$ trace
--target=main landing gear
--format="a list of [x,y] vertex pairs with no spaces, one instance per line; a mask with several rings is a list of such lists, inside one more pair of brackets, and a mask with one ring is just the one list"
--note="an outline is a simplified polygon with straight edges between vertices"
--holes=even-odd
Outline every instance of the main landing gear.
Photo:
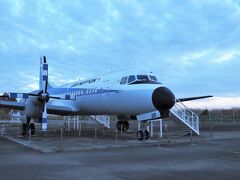
[[22,124],[22,134],[23,136],[28,135],[29,135],[29,133],[30,131],[32,136],[33,135],[35,134],[35,127],[34,123],[31,123],[31,118],[27,117],[26,120],[27,118],[27,122]]
[[125,131],[129,129],[129,122],[127,121],[118,121],[116,125],[117,130],[121,131]]

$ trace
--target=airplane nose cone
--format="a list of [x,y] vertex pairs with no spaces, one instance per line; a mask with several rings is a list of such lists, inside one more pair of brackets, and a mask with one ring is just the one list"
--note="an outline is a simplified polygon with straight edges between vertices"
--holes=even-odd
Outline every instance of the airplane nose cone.
[[155,89],[152,95],[152,101],[155,108],[160,111],[165,110],[169,110],[174,106],[175,102],[176,101],[175,96],[171,90],[165,87],[157,87],[159,88]]

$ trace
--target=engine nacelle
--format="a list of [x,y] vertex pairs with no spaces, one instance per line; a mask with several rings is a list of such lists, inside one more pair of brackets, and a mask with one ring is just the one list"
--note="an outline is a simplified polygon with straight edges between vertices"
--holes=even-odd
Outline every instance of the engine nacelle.
[[43,109],[43,103],[39,101],[38,97],[28,97],[30,98],[26,99],[25,104],[25,114],[27,117],[36,118],[41,118]]

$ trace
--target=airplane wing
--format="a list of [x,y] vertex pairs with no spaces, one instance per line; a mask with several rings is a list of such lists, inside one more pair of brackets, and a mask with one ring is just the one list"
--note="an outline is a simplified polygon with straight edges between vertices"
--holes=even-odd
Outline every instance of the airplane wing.
[[25,108],[25,103],[20,102],[8,101],[0,101],[0,108],[12,109],[17,110],[24,110]]
[[210,95],[207,96],[201,96],[195,97],[181,98],[177,99],[177,103],[179,100],[181,102],[194,100],[207,98],[214,97]]
[[47,105],[47,112],[48,114],[61,115],[70,115],[76,113],[76,112],[72,107],[64,106],[51,105]]
[[[72,107],[64,106],[48,105],[47,106],[47,112],[48,114],[61,115],[68,115],[72,114],[76,112]],[[0,108],[3,108],[16,110],[23,111],[25,108],[25,103],[23,102],[4,101],[0,101]]]

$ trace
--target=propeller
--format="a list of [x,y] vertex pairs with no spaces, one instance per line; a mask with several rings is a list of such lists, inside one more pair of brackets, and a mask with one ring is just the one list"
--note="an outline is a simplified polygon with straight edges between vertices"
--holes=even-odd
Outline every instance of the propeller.
[[48,89],[48,65],[46,60],[46,56],[42,56],[44,57],[40,59],[40,77],[39,88],[41,91],[40,96],[40,100],[43,104],[42,119],[42,131],[46,131],[47,129],[47,103],[49,100],[49,95],[47,91]]
[[66,95],[58,97],[54,96],[50,96],[48,92],[48,66],[46,58],[46,56],[44,56],[40,58],[40,74],[39,85],[39,89],[38,93],[34,94],[35,93],[8,93],[7,95],[3,95],[2,97],[15,98],[26,99],[30,97],[30,96],[37,97],[38,97],[38,99],[42,104],[42,127],[42,131],[46,131],[47,129],[47,104],[49,100],[50,99],[69,100],[76,100],[76,97],[73,95]]

